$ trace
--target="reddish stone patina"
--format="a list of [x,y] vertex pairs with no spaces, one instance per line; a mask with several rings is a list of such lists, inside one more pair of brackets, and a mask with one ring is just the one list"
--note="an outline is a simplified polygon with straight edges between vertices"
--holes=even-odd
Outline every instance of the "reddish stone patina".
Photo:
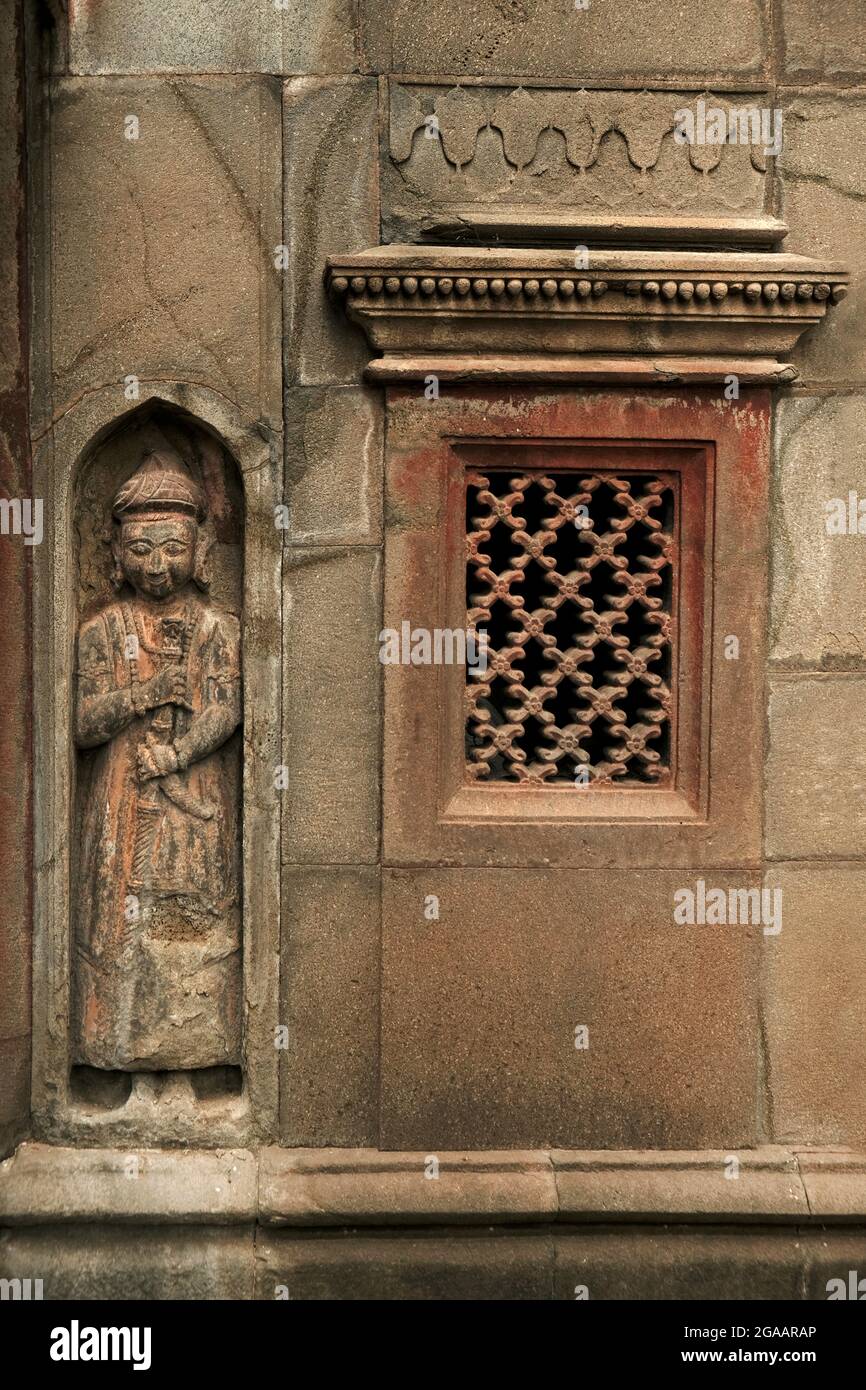
[[185,1070],[240,1062],[240,936],[236,817],[231,780],[220,751],[241,720],[239,621],[206,597],[208,583],[203,494],[175,456],[152,453],[115,496],[114,581],[119,597],[82,623],[78,636],[76,742],[81,750],[96,750],[85,761],[75,973],[75,1047],[78,1062],[105,1069]]

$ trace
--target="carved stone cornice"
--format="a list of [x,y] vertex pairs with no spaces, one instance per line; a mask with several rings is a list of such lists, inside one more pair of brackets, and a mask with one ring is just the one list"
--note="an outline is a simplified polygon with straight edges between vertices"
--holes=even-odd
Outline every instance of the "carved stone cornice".
[[577,381],[668,380],[714,381],[732,373],[751,383],[794,380],[797,371],[784,360],[804,332],[819,321],[847,292],[848,274],[841,266],[801,256],[768,252],[592,250],[589,269],[575,269],[574,250],[389,245],[330,259],[325,274],[330,293],[362,328],[379,356],[370,363],[366,375],[377,380],[411,379],[433,373],[444,378],[560,379]]

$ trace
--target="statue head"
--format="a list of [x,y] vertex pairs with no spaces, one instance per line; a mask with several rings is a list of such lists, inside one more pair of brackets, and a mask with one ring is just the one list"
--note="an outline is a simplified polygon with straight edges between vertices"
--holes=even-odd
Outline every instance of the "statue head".
[[112,545],[115,567],[112,579],[117,589],[126,581],[139,593],[153,600],[166,600],[186,587],[192,579],[202,589],[208,588],[207,555],[211,542],[202,526],[206,513],[203,492],[187,471],[179,455],[166,448],[147,454],[138,469],[120,488],[114,499],[112,513],[115,523]]

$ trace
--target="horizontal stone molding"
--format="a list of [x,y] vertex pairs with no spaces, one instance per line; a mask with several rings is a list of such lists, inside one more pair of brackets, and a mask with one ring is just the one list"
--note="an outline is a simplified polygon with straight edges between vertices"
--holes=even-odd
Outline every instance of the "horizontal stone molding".
[[256,1220],[259,1159],[252,1150],[73,1148],[26,1142],[0,1166],[0,1225],[22,1225],[91,1222],[128,1222],[138,1224],[223,1224]]
[[[488,247],[481,249],[408,245],[384,246],[327,262],[327,286],[385,361],[369,368],[374,379],[400,379],[400,360],[413,359],[421,368],[448,353],[474,359],[461,373],[473,376],[501,375],[494,364],[507,358],[510,377],[561,376],[556,360],[575,356],[608,359],[608,380],[656,377],[647,360],[665,358],[664,369],[684,379],[695,377],[695,359],[702,359],[696,379],[721,379],[745,359],[754,363],[750,381],[790,380],[797,373],[783,360],[806,329],[822,321],[829,307],[847,294],[848,276],[843,267],[801,256],[754,252],[611,250],[591,252],[587,269],[575,269],[574,251]],[[601,379],[594,365],[588,379]]]
[[659,354],[642,358],[626,355],[552,354],[533,361],[518,353],[490,356],[443,352],[426,356],[397,353],[386,353],[372,360],[365,372],[366,379],[375,382],[393,382],[423,380],[431,374],[443,381],[529,381],[566,383],[607,384],[627,382],[646,385],[688,383],[698,385],[717,382],[728,374],[735,374],[742,385],[759,384],[781,385],[795,380],[798,374],[794,367],[770,357],[734,358],[704,356],[693,357]]
[[560,212],[550,208],[535,210],[503,206],[487,208],[457,205],[426,217],[421,224],[419,241],[430,242],[542,246],[550,244],[613,246],[661,246],[670,249],[699,246],[738,247],[745,249],[770,248],[783,241],[789,229],[785,221],[769,216],[746,217],[655,214],[590,213],[571,209]]
[[78,1149],[27,1142],[0,1166],[0,1227],[81,1223],[203,1225],[250,1224],[307,1228],[577,1223],[866,1224],[866,1154],[845,1150],[799,1150],[773,1146],[741,1151],[524,1151],[424,1154],[355,1149],[289,1149],[267,1147],[260,1150]]

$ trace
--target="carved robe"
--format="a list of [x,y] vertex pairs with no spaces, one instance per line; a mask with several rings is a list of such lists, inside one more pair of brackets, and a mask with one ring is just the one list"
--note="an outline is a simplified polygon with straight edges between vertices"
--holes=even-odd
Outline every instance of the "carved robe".
[[[78,638],[77,742],[96,749],[84,758],[78,867],[74,1034],[76,1061],[96,1068],[132,1070],[182,1070],[239,1063],[241,974],[238,818],[238,749],[225,743],[240,720],[240,647],[238,619],[194,593],[168,608],[134,598],[109,604],[81,626]],[[186,702],[149,709],[103,741],[99,699],[156,675],[163,663],[180,664],[186,675]],[[146,781],[138,780],[137,749],[142,743],[173,743],[176,739],[195,749],[185,770]]]

